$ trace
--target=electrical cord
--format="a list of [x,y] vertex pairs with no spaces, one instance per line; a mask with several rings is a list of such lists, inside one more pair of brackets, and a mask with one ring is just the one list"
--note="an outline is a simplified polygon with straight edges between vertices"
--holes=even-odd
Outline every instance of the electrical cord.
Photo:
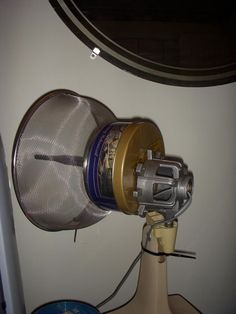
[[149,230],[147,234],[147,239],[150,240],[151,238],[151,234],[152,230],[158,226],[166,223],[170,223],[172,221],[176,219],[187,210],[187,209],[190,205],[192,201],[192,196],[188,191],[187,196],[188,194],[188,199],[184,204],[182,208],[170,219],[164,219],[155,223],[151,225]]
[[107,303],[116,296],[119,291],[123,285],[134,268],[140,259],[142,255],[142,250],[141,250],[135,259],[132,263],[128,270],[125,274],[120,282],[112,294],[103,301],[99,303],[96,307],[99,308],[106,304]]
[[[145,252],[154,256],[169,256],[180,257],[185,258],[196,259],[195,253],[193,252],[180,251],[176,250],[172,253],[158,252],[154,252],[147,249],[143,246],[142,245],[142,250]],[[188,254],[188,255],[186,254],[187,252]],[[181,252],[183,253],[180,253]]]

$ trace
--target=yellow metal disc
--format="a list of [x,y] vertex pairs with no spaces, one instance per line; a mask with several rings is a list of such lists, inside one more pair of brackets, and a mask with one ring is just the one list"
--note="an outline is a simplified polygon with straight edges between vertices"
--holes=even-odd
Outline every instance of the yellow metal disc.
[[164,145],[161,133],[158,127],[154,124],[150,122],[134,122],[126,127],[120,138],[116,151],[113,168],[113,190],[117,204],[119,209],[128,214],[137,214],[138,204],[137,200],[133,196],[133,191],[136,190],[137,177],[135,171],[137,164],[146,160],[147,152],[150,149],[154,151],[158,151],[164,154]]

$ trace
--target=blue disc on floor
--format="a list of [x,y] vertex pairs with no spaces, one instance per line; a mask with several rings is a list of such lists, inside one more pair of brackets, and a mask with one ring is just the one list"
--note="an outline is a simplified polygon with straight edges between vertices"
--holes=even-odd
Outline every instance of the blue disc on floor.
[[43,305],[39,307],[31,313],[34,314],[100,314],[100,312],[94,307],[93,306],[83,302],[78,301],[66,300],[61,300],[59,301],[51,302]]

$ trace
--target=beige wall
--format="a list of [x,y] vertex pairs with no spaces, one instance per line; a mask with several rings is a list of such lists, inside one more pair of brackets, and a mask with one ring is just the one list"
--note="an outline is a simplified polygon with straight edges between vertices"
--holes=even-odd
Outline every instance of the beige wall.
[[[7,155],[9,170],[12,146],[15,133],[21,119],[28,108],[37,98],[47,91],[58,88],[67,88],[98,99],[108,106],[120,117],[143,116],[153,119],[159,126],[163,134],[167,152],[182,156],[194,173],[195,177],[194,199],[191,208],[180,218],[177,248],[197,251],[197,261],[169,258],[169,289],[171,293],[181,293],[205,313],[236,313],[235,286],[235,267],[236,263],[235,242],[235,206],[236,150],[235,145],[236,123],[236,83],[223,86],[207,88],[183,88],[167,86],[143,80],[117,68],[100,58],[93,61],[89,58],[90,51],[64,26],[46,0],[10,1],[2,0],[0,14],[0,53],[1,57],[0,80],[0,130]],[[100,223],[79,232],[78,242],[73,244],[73,232],[47,233],[36,228],[25,218],[18,205],[12,190],[17,240],[20,258],[26,304],[29,312],[38,305],[53,299],[64,298],[76,298],[96,304],[110,294],[133,259],[140,249],[142,219],[118,214],[112,214]],[[129,298],[135,290],[137,271],[130,278],[117,298],[111,302],[110,306],[118,305]]]

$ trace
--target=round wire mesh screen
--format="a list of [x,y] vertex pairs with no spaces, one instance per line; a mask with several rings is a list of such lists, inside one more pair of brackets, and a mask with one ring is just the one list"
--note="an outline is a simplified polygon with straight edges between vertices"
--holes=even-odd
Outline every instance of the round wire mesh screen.
[[116,120],[112,112],[96,100],[82,96],[67,90],[56,90],[43,96],[34,103],[28,111],[22,121],[16,136],[13,153],[13,181],[18,201],[25,214],[32,223],[45,230],[52,231],[83,228],[95,223],[105,217],[108,212],[98,208],[91,202],[86,192],[83,174],[83,165],[88,142],[93,134],[104,125]]

